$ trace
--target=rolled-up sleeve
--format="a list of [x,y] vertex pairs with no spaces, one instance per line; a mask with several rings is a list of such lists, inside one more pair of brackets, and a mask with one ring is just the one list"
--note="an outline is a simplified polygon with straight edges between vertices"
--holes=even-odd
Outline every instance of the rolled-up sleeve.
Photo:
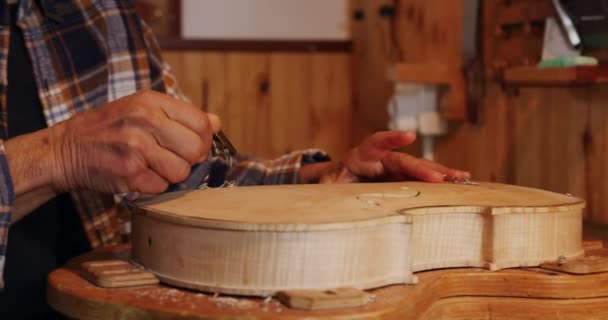
[[9,167],[2,140],[0,140],[0,288],[4,288],[3,274],[6,257],[8,234],[11,218],[11,211],[14,203],[15,197],[12,180]]
[[205,184],[211,187],[216,187],[220,186],[224,183],[228,183],[240,186],[253,185],[299,184],[299,173],[301,168],[306,165],[330,160],[329,156],[323,151],[318,149],[307,149],[292,152],[272,160],[261,160],[254,157],[240,154],[236,156],[232,165],[227,164],[224,159],[211,157],[206,161],[196,165],[192,168],[192,172],[186,180],[170,187],[169,191],[192,189],[198,188]]
[[329,161],[329,157],[324,151],[317,149],[309,149],[303,150],[295,151],[272,160],[265,160],[261,161],[254,158],[244,158],[238,159],[236,166],[229,171],[227,179],[234,181],[238,185],[263,185],[286,184],[295,184],[299,183],[299,173],[302,166],[318,162]]

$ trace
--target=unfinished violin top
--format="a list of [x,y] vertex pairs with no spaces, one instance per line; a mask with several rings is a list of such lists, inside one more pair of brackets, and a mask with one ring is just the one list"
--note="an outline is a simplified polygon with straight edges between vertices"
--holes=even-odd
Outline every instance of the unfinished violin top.
[[189,288],[237,294],[266,295],[280,290],[299,289],[329,289],[341,287],[371,288],[396,283],[416,283],[415,272],[437,268],[474,266],[495,269],[522,266],[532,266],[561,257],[574,257],[582,254],[582,212],[585,202],[578,198],[537,189],[493,183],[474,185],[443,183],[402,182],[319,185],[291,185],[224,188],[171,193],[136,203],[133,221],[132,259],[168,283]]

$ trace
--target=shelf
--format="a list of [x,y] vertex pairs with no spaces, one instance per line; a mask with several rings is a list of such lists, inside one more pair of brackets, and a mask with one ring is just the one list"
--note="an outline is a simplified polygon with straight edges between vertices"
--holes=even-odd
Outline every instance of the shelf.
[[503,75],[503,81],[506,85],[517,86],[534,86],[538,87],[549,86],[578,86],[608,83],[608,66],[581,66],[579,67],[551,68],[523,67],[517,67],[505,69]]
[[439,64],[422,64],[400,63],[391,66],[388,71],[389,80],[396,82],[411,82],[429,84],[439,84],[448,85],[456,79],[461,77],[460,68]]

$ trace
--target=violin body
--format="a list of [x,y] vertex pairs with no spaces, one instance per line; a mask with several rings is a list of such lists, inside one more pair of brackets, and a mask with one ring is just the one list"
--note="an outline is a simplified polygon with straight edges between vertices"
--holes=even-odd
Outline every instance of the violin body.
[[582,255],[582,212],[585,202],[578,198],[537,189],[490,183],[475,185],[444,183],[401,182],[324,185],[291,185],[224,188],[171,193],[137,203],[133,215],[133,226],[131,259],[159,277],[163,282],[187,288],[241,295],[270,295],[282,290],[305,289],[323,290],[344,287],[367,289],[393,284],[417,282],[416,272],[431,269],[461,267],[481,267],[493,270],[524,266],[537,266],[544,262],[555,261],[560,257],[571,259]]

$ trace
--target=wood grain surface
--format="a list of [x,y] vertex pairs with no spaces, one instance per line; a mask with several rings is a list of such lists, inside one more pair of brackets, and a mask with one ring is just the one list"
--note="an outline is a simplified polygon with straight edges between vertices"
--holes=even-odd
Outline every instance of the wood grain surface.
[[338,159],[356,142],[351,138],[352,124],[352,80],[351,53],[316,52],[230,51],[164,51],[163,56],[170,63],[184,93],[192,102],[206,111],[218,114],[222,121],[222,129],[240,152],[264,158],[276,157],[292,151],[307,148],[322,148]]
[[304,289],[324,290],[342,287],[368,289],[396,283],[415,283],[418,279],[411,273],[424,270],[453,267],[485,267],[493,270],[523,266],[537,266],[544,262],[557,260],[561,255],[569,259],[582,255],[582,211],[585,201],[571,196],[517,186],[488,183],[479,184],[402,182],[320,185],[257,186],[172,193],[137,202],[133,216],[132,259],[167,283],[189,288],[243,295],[270,295],[278,291]]
[[[219,296],[160,285],[136,288],[106,289],[97,287],[80,277],[78,265],[87,260],[128,258],[128,246],[117,246],[86,254],[51,273],[48,279],[48,300],[51,306],[62,313],[73,318],[97,320],[116,318],[141,319],[369,319],[543,319],[559,313],[561,319],[604,319],[608,313],[608,273],[577,276],[534,268],[508,269],[494,272],[476,268],[435,270],[416,273],[420,279],[418,285],[395,285],[369,291],[376,298],[365,306],[353,309],[324,311],[303,311],[286,308],[273,299]],[[597,249],[587,254],[608,256],[608,249]]]
[[[480,182],[478,186],[455,183],[395,182],[386,183],[324,184],[258,186],[212,189],[169,193],[135,203],[137,207],[160,219],[195,226],[222,228],[233,230],[278,231],[302,231],[320,229],[344,229],[354,227],[358,224],[373,225],[375,220],[396,216],[425,215],[439,213],[475,212],[496,215],[502,214],[564,212],[582,208],[585,202],[579,198],[538,189],[501,184]],[[288,229],[290,225],[298,229]],[[411,220],[404,217],[403,222]]]

